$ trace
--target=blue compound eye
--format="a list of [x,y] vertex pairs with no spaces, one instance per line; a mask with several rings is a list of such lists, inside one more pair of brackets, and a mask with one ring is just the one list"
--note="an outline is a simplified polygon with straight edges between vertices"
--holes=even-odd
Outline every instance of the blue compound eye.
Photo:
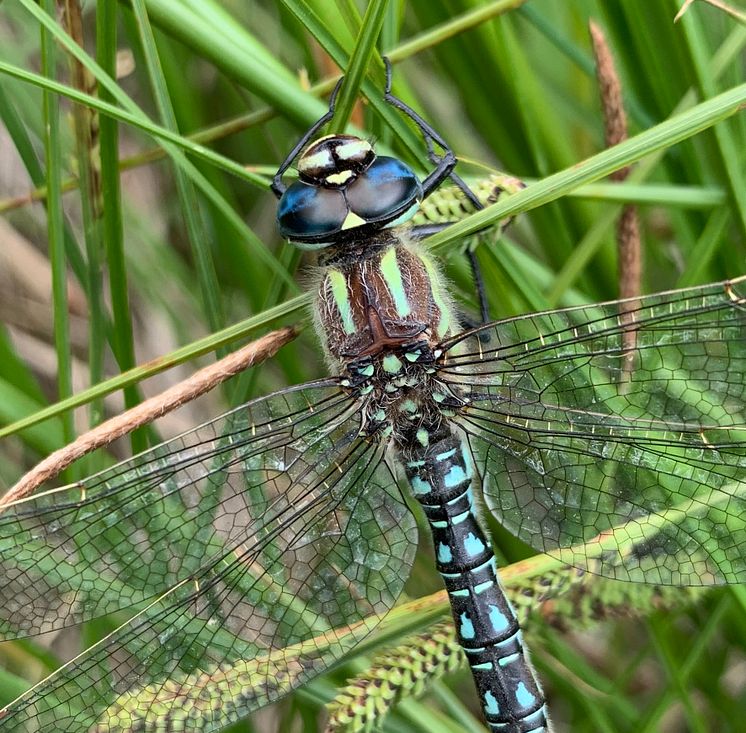
[[373,223],[383,220],[389,221],[397,218],[405,211],[411,209],[422,197],[422,188],[419,180],[412,170],[402,162],[394,158],[382,156],[377,159],[346,188],[346,195],[350,210],[367,223]]
[[[277,216],[280,232],[285,238],[306,249],[319,249],[349,237],[357,237],[361,231],[380,229],[387,226],[397,226],[415,214],[422,196],[422,187],[417,177],[411,169],[399,160],[388,157],[381,157],[370,160],[373,150],[354,137],[351,141],[337,137],[323,139],[309,148],[302,158],[304,163],[303,176],[309,177],[311,169],[318,174],[326,160],[324,181],[332,180],[328,185],[318,180],[300,180],[291,185],[281,197]],[[329,161],[332,154],[339,154],[334,168]],[[349,151],[345,153],[348,147],[360,157],[360,162]],[[363,155],[366,149],[370,155]]]
[[334,234],[340,230],[348,212],[348,206],[341,190],[318,187],[298,181],[292,184],[283,195],[278,206],[277,219],[282,236],[291,240],[319,240],[325,236]]

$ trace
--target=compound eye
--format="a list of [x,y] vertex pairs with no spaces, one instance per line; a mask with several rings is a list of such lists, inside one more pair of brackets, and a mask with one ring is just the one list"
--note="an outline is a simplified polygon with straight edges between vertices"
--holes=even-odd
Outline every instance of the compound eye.
[[378,221],[394,219],[404,211],[409,209],[422,198],[422,190],[420,182],[412,170],[402,162],[394,158],[383,156],[379,156],[347,189],[347,198],[351,211],[367,222],[373,223]]
[[283,195],[279,203],[277,217],[280,231],[284,238],[302,242],[307,238],[310,241],[318,240],[327,235],[333,234],[339,231],[348,213],[348,207],[342,192],[337,189],[320,188],[299,181],[292,184]]

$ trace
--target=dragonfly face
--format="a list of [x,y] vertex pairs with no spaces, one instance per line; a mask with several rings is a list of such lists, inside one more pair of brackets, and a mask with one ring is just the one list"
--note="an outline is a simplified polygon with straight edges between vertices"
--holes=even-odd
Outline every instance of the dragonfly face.
[[280,198],[277,217],[281,235],[301,247],[308,249],[324,248],[334,242],[362,237],[387,226],[396,226],[414,216],[422,196],[422,187],[417,177],[409,167],[395,158],[377,157],[368,142],[350,135],[335,135],[322,138],[313,143],[301,154],[298,165],[300,180],[291,185]]

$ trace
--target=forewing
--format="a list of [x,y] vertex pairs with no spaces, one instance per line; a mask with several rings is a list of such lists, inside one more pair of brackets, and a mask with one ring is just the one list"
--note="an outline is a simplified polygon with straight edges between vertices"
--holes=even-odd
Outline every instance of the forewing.
[[506,528],[540,551],[556,551],[563,560],[615,578],[690,585],[745,582],[746,572],[746,281],[740,280],[594,306],[556,311],[501,322],[450,342],[440,372],[469,403],[455,417],[467,435],[483,482],[486,504]]
[[[382,457],[385,446],[358,437],[359,405],[330,382],[288,390],[247,404],[200,428],[87,480],[84,496],[79,485],[17,506],[5,517],[31,546],[2,567],[20,569],[10,582],[38,600],[30,606],[39,625],[45,622],[44,592],[56,591],[55,614],[63,609],[76,620],[130,605],[137,614],[118,629],[13,703],[0,720],[0,731],[126,731],[149,725],[161,730],[179,730],[188,716],[190,730],[217,730],[317,674],[360,640],[395,601],[409,573],[416,544],[416,526]],[[57,564],[64,568],[50,582],[43,573]],[[34,597],[30,577],[45,584]],[[203,705],[186,705],[189,690]],[[3,527],[2,541],[17,546]],[[2,596],[10,608],[9,591]]]

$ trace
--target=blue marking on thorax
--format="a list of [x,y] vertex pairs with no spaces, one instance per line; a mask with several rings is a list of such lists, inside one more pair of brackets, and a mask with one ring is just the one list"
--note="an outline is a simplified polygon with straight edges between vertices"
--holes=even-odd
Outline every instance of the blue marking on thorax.
[[428,482],[423,480],[417,476],[413,476],[410,480],[410,484],[412,487],[415,494],[422,495],[429,494],[432,490],[432,486]]
[[450,450],[436,455],[435,457],[436,461],[442,461],[446,460],[454,455],[455,455],[457,449],[455,448]]
[[522,681],[518,683],[516,690],[516,699],[521,706],[528,707],[536,703],[536,697],[527,689],[525,683]]
[[452,518],[452,524],[459,524],[463,522],[471,515],[471,511],[467,511]]
[[460,628],[460,634],[462,638],[467,639],[471,639],[475,637],[475,632],[473,624],[471,620],[467,614],[463,613],[460,617],[461,621]]
[[520,657],[520,653],[514,653],[516,654],[509,655],[498,660],[498,664],[503,667],[510,665]]
[[444,477],[444,483],[447,488],[452,488],[468,480],[467,475],[461,466],[453,465],[449,471]]
[[438,558],[439,562],[444,563],[448,563],[452,561],[453,557],[451,549],[447,544],[440,543],[438,549]]
[[465,550],[470,557],[476,557],[483,553],[485,549],[484,543],[472,533],[470,532],[466,537],[463,542]]
[[490,604],[489,618],[494,631],[499,634],[507,630],[510,626],[509,620],[506,616],[497,606]]
[[475,585],[474,590],[475,594],[480,594],[486,590],[494,585],[494,582],[491,580]]
[[485,694],[484,699],[485,703],[484,708],[485,712],[489,715],[499,715],[500,711],[498,703],[492,692],[488,690]]

